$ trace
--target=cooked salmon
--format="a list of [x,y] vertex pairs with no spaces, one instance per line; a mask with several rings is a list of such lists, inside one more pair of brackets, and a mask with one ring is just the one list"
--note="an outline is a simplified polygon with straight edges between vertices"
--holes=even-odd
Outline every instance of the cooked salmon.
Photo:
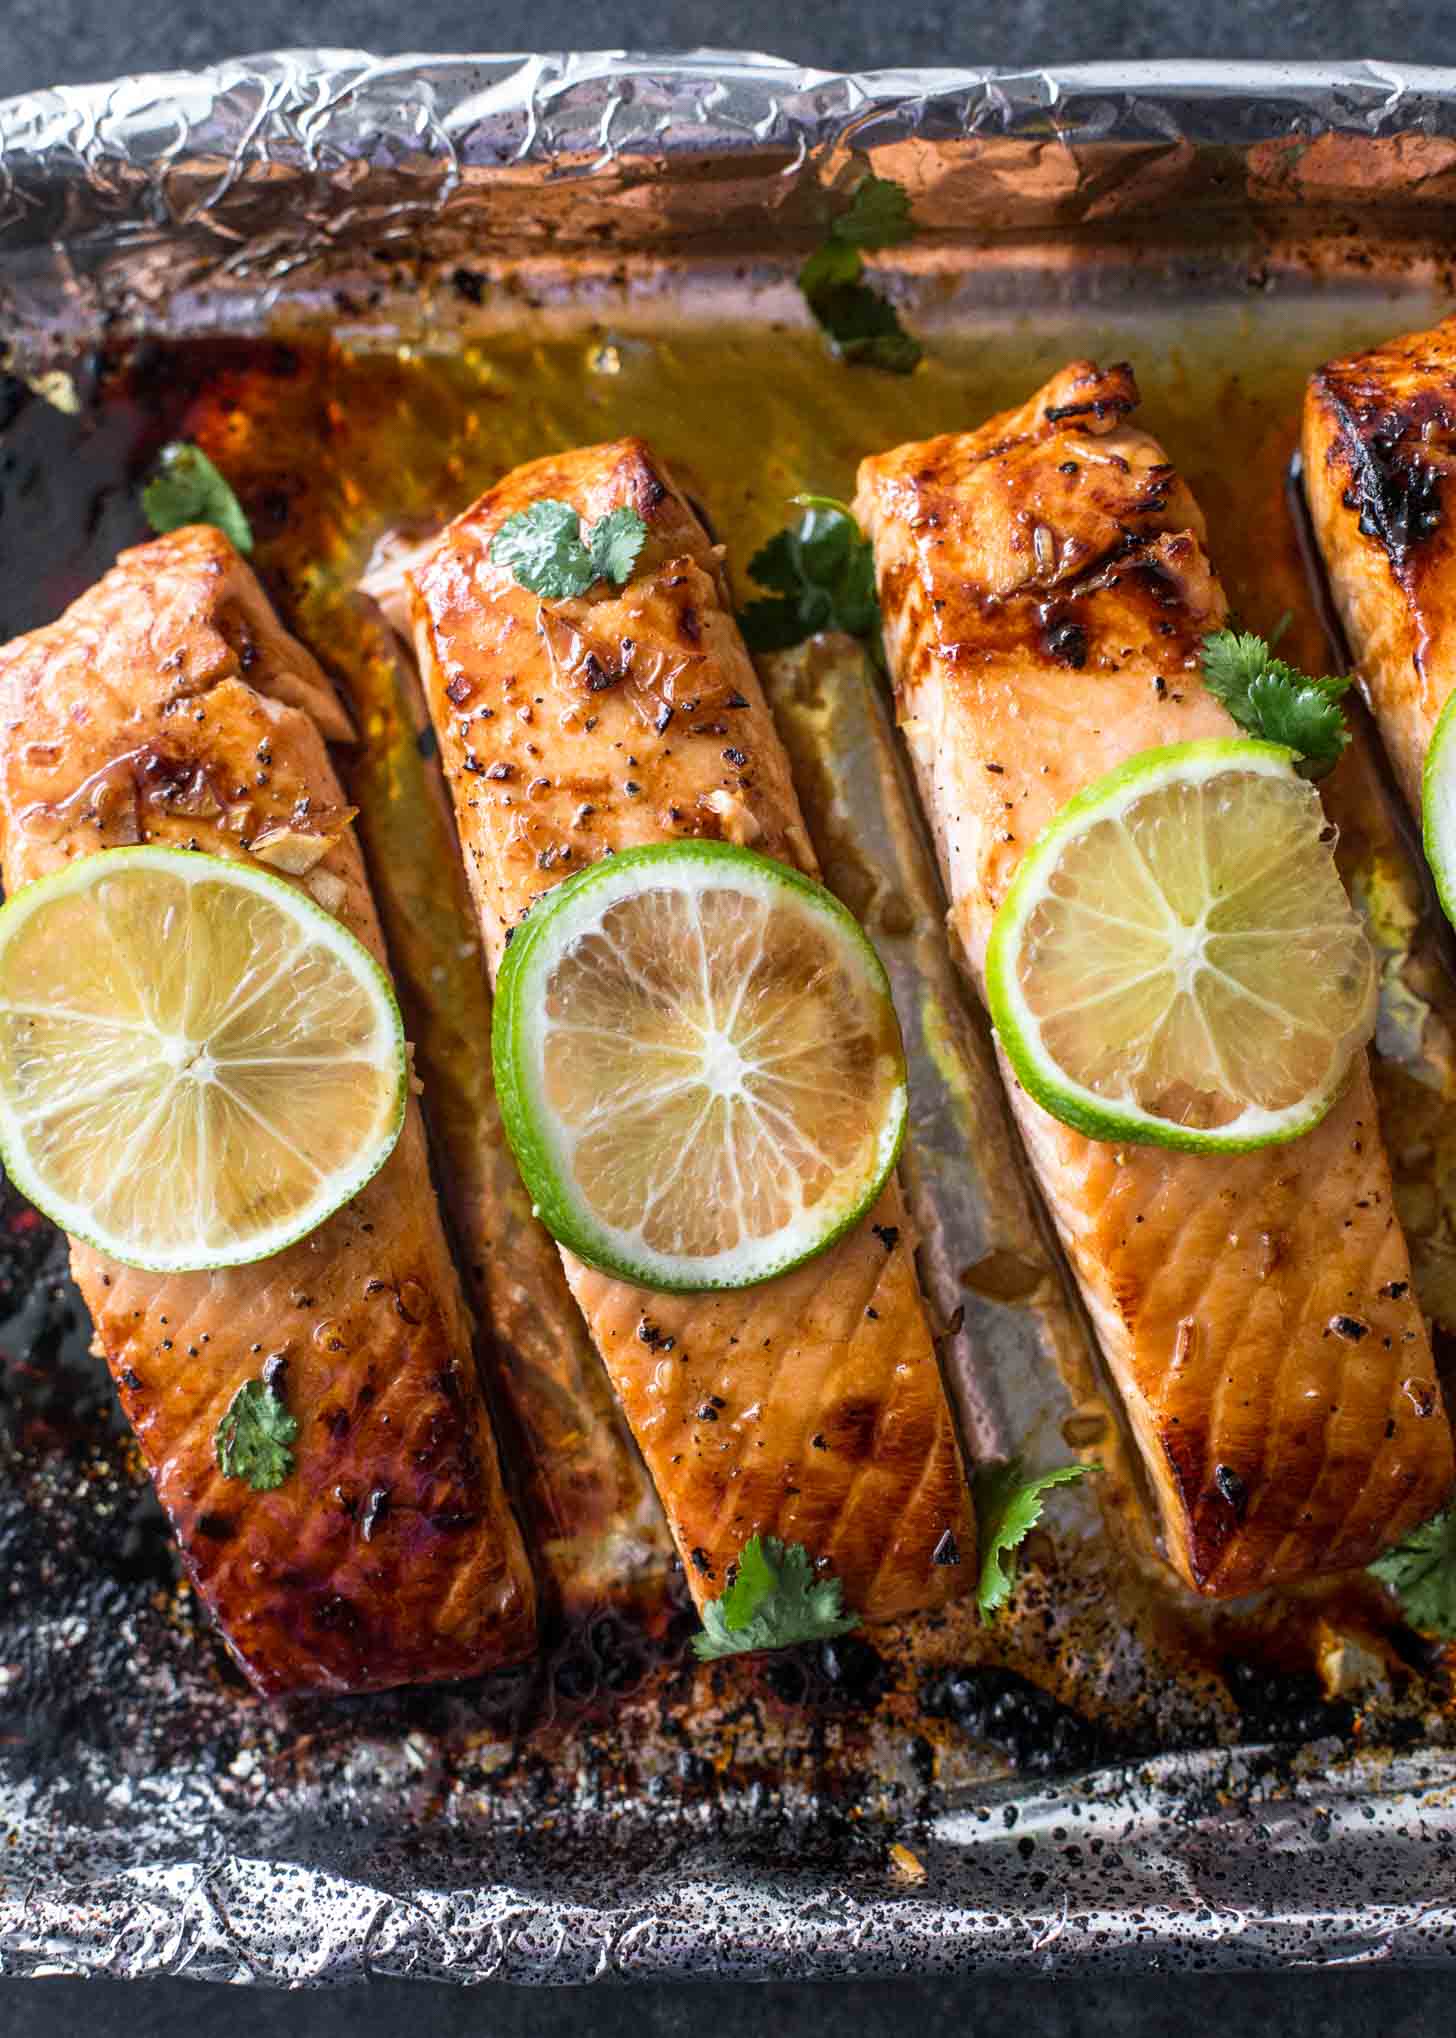
[[[411,575],[415,641],[492,969],[531,902],[572,871],[628,846],[692,835],[733,840],[812,872],[815,865],[781,746],[734,620],[719,554],[645,443],[628,440],[540,460],[513,472],[456,520]],[[762,1531],[803,1544],[843,1580],[846,1602],[869,1619],[890,1618],[949,1599],[973,1578],[974,1530],[951,1416],[914,1267],[913,1244],[898,1186],[891,1184],[861,1226],[807,1266],[756,1289],[704,1295],[657,1295],[564,1258],[569,1281],[650,1468],[697,1600],[718,1596],[745,1540]],[[587,522],[627,505],[646,521],[647,541],[630,582],[618,592],[601,582],[582,598],[543,603],[488,558],[492,538],[509,516],[540,499],[566,500]]]
[[357,823],[427,1099],[441,1198],[457,1244],[468,1297],[488,1330],[482,1360],[539,1582],[560,1612],[577,1617],[611,1601],[664,1610],[664,1585],[675,1554],[651,1482],[569,1290],[553,1238],[536,1220],[502,1128],[490,1057],[490,992],[450,804],[437,756],[422,754],[421,731],[431,731],[413,654],[368,596],[359,593],[331,642],[331,657],[365,740],[339,754],[345,781],[359,807]]
[[[1196,1590],[1225,1596],[1321,1571],[1360,1565],[1440,1505],[1452,1481],[1452,1447],[1363,1060],[1323,1124],[1297,1142],[1253,1154],[1211,1156],[1094,1142],[1058,1123],[1009,1080],[1023,1137],[1142,1452],[1170,1560]],[[1131,369],[1077,362],[1023,405],[973,431],[900,447],[861,465],[856,512],[874,544],[886,643],[902,723],[952,899],[951,927],[978,982],[994,913],[1026,848],[1076,791],[1145,747],[1235,732],[1199,679],[1199,640],[1225,621],[1225,599],[1205,551],[1200,511],[1154,439],[1130,421],[1139,400]]]
[[1456,325],[1456,319],[1323,367],[1309,381],[1302,422],[1303,481],[1310,516],[1359,677],[1412,810],[1420,813],[1422,766],[1434,726],[1456,676]]
[[[133,1270],[73,1241],[72,1269],[192,1578],[242,1668],[261,1693],[346,1692],[472,1674],[528,1654],[535,1638],[533,1582],[502,1480],[473,1356],[471,1327],[433,1196],[419,1111],[412,1103],[397,1149],[373,1182],[304,1241],[256,1265],[176,1276]],[[277,823],[323,847],[304,884],[383,961],[382,943],[358,848],[324,741],[351,729],[315,660],[282,630],[255,577],[221,534],[199,526],[132,550],[58,621],[0,650],[0,856],[8,892],[84,853],[144,840],[245,858]],[[286,1401],[299,1426],[291,1476],[267,1492],[220,1473],[213,1436],[235,1393],[272,1359],[285,1362]]]

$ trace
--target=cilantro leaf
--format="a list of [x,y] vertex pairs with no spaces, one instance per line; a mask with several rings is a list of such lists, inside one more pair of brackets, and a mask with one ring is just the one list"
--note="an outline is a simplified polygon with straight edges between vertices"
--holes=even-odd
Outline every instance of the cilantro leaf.
[[858,185],[845,212],[831,225],[825,241],[802,265],[797,281],[811,311],[841,359],[873,365],[895,373],[910,373],[922,356],[921,344],[905,331],[891,302],[865,280],[862,250],[900,245],[913,235],[909,196],[897,182],[870,174]]
[[287,1408],[278,1389],[263,1379],[247,1380],[238,1390],[216,1428],[214,1441],[217,1464],[225,1477],[243,1479],[256,1491],[270,1490],[282,1484],[294,1469],[294,1455],[289,1448],[298,1434],[298,1423]]
[[845,1634],[860,1625],[858,1616],[842,1611],[840,1580],[815,1574],[813,1560],[802,1544],[786,1544],[773,1536],[753,1536],[741,1551],[732,1581],[723,1594],[703,1607],[703,1631],[692,1639],[698,1661],[716,1660],[730,1655],[786,1647]]
[[818,294],[810,305],[836,351],[844,360],[866,363],[894,373],[909,374],[923,356],[923,346],[905,330],[893,305],[869,284],[860,282],[837,285]]
[[741,1632],[749,1627],[776,1589],[779,1574],[764,1549],[762,1539],[755,1535],[740,1552],[733,1580],[722,1597],[724,1627],[735,1633]]
[[852,244],[835,238],[831,228],[831,237],[809,256],[801,267],[798,276],[799,287],[818,317],[817,301],[824,295],[838,289],[856,286],[862,277],[864,265],[859,249]]
[[492,562],[510,571],[519,584],[546,600],[583,596],[598,578],[606,578],[618,585],[626,584],[646,536],[646,525],[636,512],[624,506],[608,513],[583,535],[579,513],[567,502],[543,497],[506,520],[496,534],[489,549]]
[[544,497],[508,518],[495,535],[490,548],[491,562],[507,569],[520,584],[542,598],[557,599],[583,595],[598,576],[590,552],[582,540],[579,514],[569,503]]
[[795,529],[782,530],[749,560],[749,574],[777,598],[751,601],[738,618],[749,649],[764,652],[786,649],[822,631],[840,630],[878,645],[879,615],[872,548],[848,510],[827,498],[797,498],[812,502]]
[[810,492],[803,492],[790,497],[789,501],[792,506],[807,509],[819,509],[835,513],[846,518],[852,518],[853,512],[850,503],[841,498]]
[[220,530],[243,555],[251,555],[255,543],[248,520],[229,483],[205,453],[192,442],[178,441],[163,447],[155,471],[142,491],[142,506],[152,529],[159,535],[193,524],[211,524]]
[[983,1616],[991,1615],[1009,1599],[1016,1578],[1016,1550],[1041,1517],[1043,1496],[1050,1489],[1083,1478],[1088,1468],[1080,1464],[1063,1466],[1027,1479],[1019,1458],[1005,1463],[984,1463],[975,1468],[972,1484],[981,1556],[981,1570],[978,1585],[978,1605]]
[[831,231],[835,240],[863,248],[880,249],[902,244],[911,239],[914,231],[909,194],[897,181],[870,173],[856,187],[847,211],[836,220]]
[[1303,683],[1278,674],[1266,673],[1252,682],[1247,696],[1261,734],[1271,741],[1284,744],[1299,753],[1316,776],[1332,769],[1348,741],[1348,732],[1337,694],[1327,690],[1324,682]]
[[1409,1625],[1443,1639],[1456,1639],[1456,1508],[1450,1508],[1417,1527],[1403,1542],[1368,1566],[1372,1574],[1395,1590]]
[[1258,635],[1225,629],[1204,637],[1200,659],[1207,687],[1245,731],[1264,740],[1283,744],[1300,754],[1306,776],[1319,777],[1333,767],[1349,739],[1339,700],[1351,685],[1346,677],[1311,678],[1276,656],[1267,642]]
[[606,514],[589,530],[588,541],[592,562],[598,575],[620,586],[628,582],[646,537],[646,524],[632,508],[623,506]]

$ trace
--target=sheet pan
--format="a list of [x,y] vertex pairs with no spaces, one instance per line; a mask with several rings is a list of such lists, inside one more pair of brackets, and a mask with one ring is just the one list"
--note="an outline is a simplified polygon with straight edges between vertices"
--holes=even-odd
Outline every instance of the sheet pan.
[[[1051,1464],[1080,1447],[1102,1464],[1096,1492],[1059,1495],[1012,1620],[989,1637],[956,1620],[775,1666],[695,1674],[683,1665],[684,1594],[669,1578],[656,1620],[600,1596],[567,1610],[539,1665],[466,1688],[267,1708],[247,1695],[195,1613],[116,1417],[55,1239],[7,1194],[0,1238],[0,1972],[154,1974],[312,1986],[384,1974],[545,1982],[614,1979],[1450,1959],[1456,1940],[1456,1783],[1445,1656],[1373,1626],[1372,1594],[1212,1614],[1176,1594],[1149,1545],[1095,1358],[1018,1168],[979,1023],[948,966],[934,879],[886,707],[854,646],[829,640],[766,671],[824,863],[885,946],[911,1043],[916,1128],[908,1173],[947,1372],[973,1447]],[[1132,300],[1256,322],[1264,304],[1349,302],[1389,321],[1448,292],[1456,169],[1456,75],[1392,67],[1097,66],[1015,75],[889,72],[849,78],[734,54],[400,58],[303,50],[0,105],[0,324],[11,349],[6,408],[74,402],[89,351],[136,337],[330,330],[335,342],[434,348],[597,314],[624,332],[689,296],[708,308],[751,286],[764,317],[799,315],[788,280],[863,160],[911,187],[920,232],[890,284],[930,333],[1104,323]],[[1444,1109],[1447,1077],[1410,1009],[1445,1010],[1415,901],[1388,936],[1387,1058]],[[1373,775],[1342,792],[1367,855],[1393,867]],[[13,514],[38,498],[12,487],[0,523],[0,576],[15,566]],[[1285,1620],[1314,1642],[1293,1668],[1269,1644]],[[1434,1296],[1444,1264],[1435,1234],[1426,1256]]]

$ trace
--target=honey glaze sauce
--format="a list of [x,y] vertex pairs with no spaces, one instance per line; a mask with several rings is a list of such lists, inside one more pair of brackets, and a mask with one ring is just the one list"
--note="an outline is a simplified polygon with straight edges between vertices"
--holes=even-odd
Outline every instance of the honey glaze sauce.
[[[393,884],[423,826],[430,752],[378,618],[354,591],[381,536],[443,521],[518,462],[550,450],[640,431],[709,514],[744,600],[752,551],[793,515],[786,499],[801,488],[848,497],[859,457],[901,439],[966,427],[1015,402],[1072,353],[1135,362],[1147,425],[1161,437],[1208,514],[1211,549],[1243,626],[1267,631],[1288,611],[1287,655],[1323,670],[1324,654],[1281,493],[1305,374],[1327,356],[1430,314],[1334,293],[1322,298],[1075,315],[1063,309],[935,334],[920,370],[905,379],[833,363],[816,334],[749,316],[709,325],[508,327],[446,347],[351,348],[314,337],[143,344],[73,362],[74,414],[10,377],[0,389],[0,623],[6,636],[49,620],[145,531],[139,486],[167,439],[194,437],[227,474],[249,515],[268,592],[350,698],[364,738],[349,785],[411,1013],[441,1013],[426,980],[458,936],[456,1004],[482,997],[467,910],[449,903],[433,937],[410,944],[419,896]],[[587,1355],[576,1391],[533,1436],[517,1395],[504,1425],[538,1552],[554,1539],[558,1597],[567,1617],[510,1728],[564,1766],[579,1759],[580,1708],[612,1700],[615,1744],[628,1767],[689,1746],[696,1769],[662,1758],[678,1779],[779,1772],[811,1749],[815,1783],[906,1773],[906,1784],[963,1785],[1011,1766],[1053,1769],[1207,1739],[1303,1740],[1332,1731],[1365,1743],[1440,1727],[1446,1658],[1400,1630],[1385,1593],[1365,1577],[1320,1581],[1294,1593],[1224,1607],[1196,1602],[1126,1534],[1101,1534],[1092,1508],[1059,1498],[1029,1545],[1012,1609],[984,1626],[969,1607],[770,1661],[688,1670],[680,1653],[687,1624],[654,1504],[627,1456],[581,1450],[574,1487],[537,1476],[601,1415],[586,1383]],[[1350,882],[1375,900],[1391,998],[1376,1075],[1425,1307],[1456,1338],[1456,1167],[1445,1167],[1456,1081],[1456,994],[1430,953],[1407,863],[1366,758],[1355,753],[1329,787]],[[480,1048],[460,1027],[425,1070],[427,1110],[488,1111],[464,1065]],[[29,1389],[12,1335],[0,1429],[17,1436]],[[1081,1379],[1067,1398],[1071,1441],[1100,1419]],[[1104,1481],[1103,1507],[1136,1505],[1122,1477]],[[839,1721],[828,1747],[815,1718]]]

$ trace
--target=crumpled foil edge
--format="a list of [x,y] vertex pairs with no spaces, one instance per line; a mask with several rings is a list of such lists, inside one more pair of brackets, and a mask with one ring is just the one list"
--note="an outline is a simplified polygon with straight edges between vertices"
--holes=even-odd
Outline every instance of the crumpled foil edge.
[[[379,247],[407,256],[426,231],[494,229],[527,252],[608,222],[651,245],[772,210],[787,231],[812,232],[837,164],[851,153],[914,166],[918,212],[933,225],[993,217],[998,230],[1071,226],[1199,193],[1199,149],[1236,151],[1239,201],[1255,207],[1398,197],[1434,215],[1456,193],[1456,73],[1390,65],[1105,64],[1023,72],[891,71],[846,76],[734,53],[398,57],[302,49],[239,59],[209,69],[36,93],[0,104],[0,312],[13,336],[93,323],[118,309],[160,317],[178,292],[235,294],[252,317],[328,263]],[[924,1878],[896,1881],[890,1868],[799,1869],[789,1832],[772,1872],[746,1837],[681,1816],[638,1823],[635,1806],[598,1807],[608,1859],[579,1850],[575,1888],[516,1833],[365,1818],[227,1817],[204,1783],[147,1778],[110,1822],[63,1817],[25,1784],[0,1788],[0,1973],[172,1974],[303,1987],[390,1974],[557,1983],[712,1974],[745,1977],[1449,1960],[1456,1949],[1456,1757],[1435,1750],[1339,1761],[1318,1743],[1295,1756],[1257,1749],[1170,1756],[1055,1788],[1001,1784],[902,1833]],[[674,159],[715,152],[740,165],[708,192],[671,197]]]

